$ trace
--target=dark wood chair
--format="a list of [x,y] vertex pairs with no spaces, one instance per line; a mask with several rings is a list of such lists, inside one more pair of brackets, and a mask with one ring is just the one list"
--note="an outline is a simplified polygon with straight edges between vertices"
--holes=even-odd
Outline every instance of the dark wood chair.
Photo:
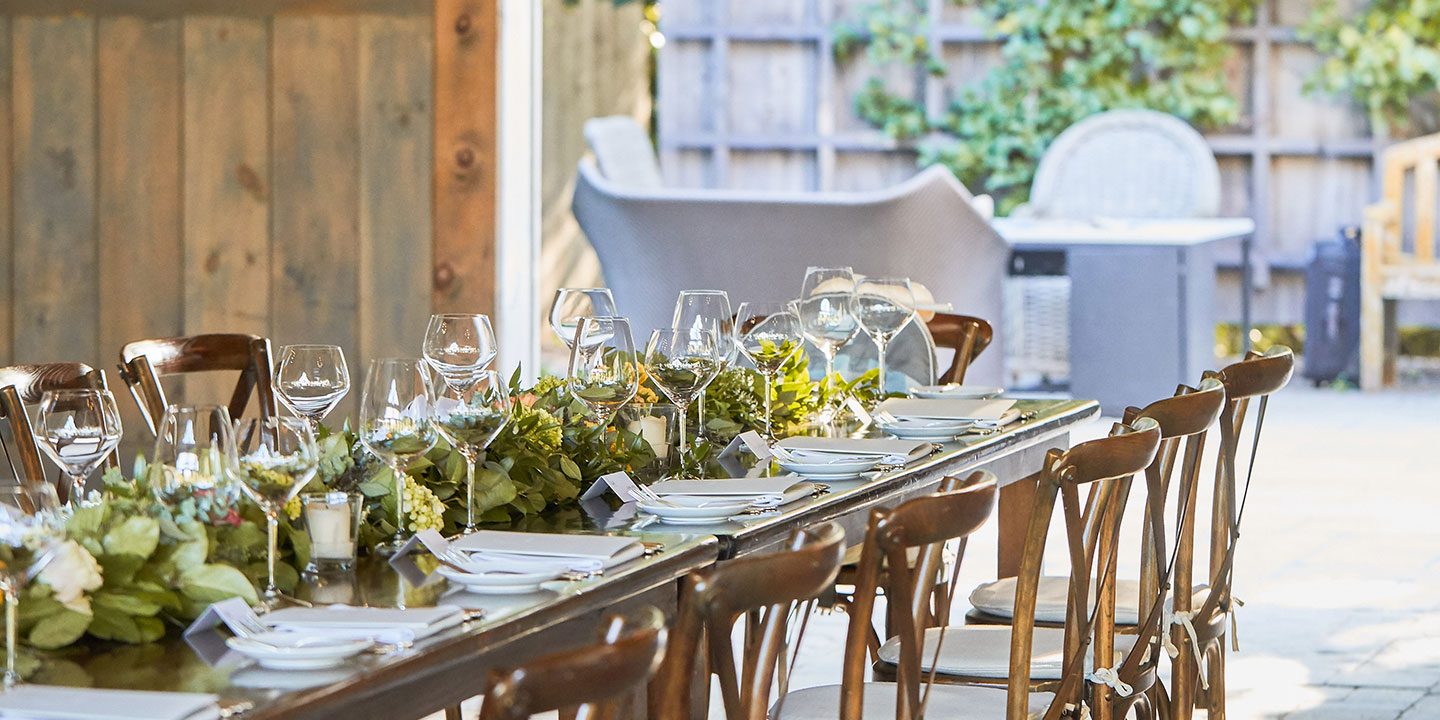
[[[793,533],[786,550],[728,561],[690,574],[682,583],[679,608],[670,647],[660,674],[655,716],[662,718],[685,718],[704,711],[693,707],[692,701],[709,693],[696,692],[698,683],[708,690],[711,674],[718,678],[727,720],[764,720],[768,715],[771,688],[779,671],[782,696],[789,670],[784,666],[791,615],[800,607],[803,629],[808,610],[804,605],[832,586],[844,552],[844,531],[836,524],[828,523]],[[738,669],[732,642],[732,629],[742,616],[748,620]]]
[[537,713],[561,710],[562,717],[580,715],[588,720],[609,720],[621,717],[626,705],[641,693],[661,662],[667,635],[662,614],[654,608],[646,608],[631,619],[613,615],[605,619],[597,644],[547,655],[517,667],[491,670],[487,681],[479,720],[525,720]]
[[[876,676],[904,678],[908,664],[913,675],[927,674],[942,682],[1007,688],[1004,715],[1011,720],[1027,719],[1036,709],[1035,692],[1055,694],[1042,716],[1054,720],[1085,703],[1100,720],[1123,716],[1133,708],[1146,717],[1154,716],[1149,698],[1158,666],[1159,611],[1135,634],[1117,642],[1113,619],[1118,536],[1133,476],[1150,466],[1159,448],[1160,432],[1156,421],[1142,417],[1130,425],[1116,424],[1110,436],[1080,444],[1067,451],[1051,450],[1034,480],[1037,488],[1017,583],[1014,622],[1011,626],[961,626],[924,629],[920,612],[898,620],[899,635],[882,645]],[[1067,616],[1063,629],[1037,627],[1033,621],[1043,555],[1057,500],[1060,506],[1070,562]],[[1120,697],[1112,697],[1110,688],[1125,688]],[[1090,489],[1082,509],[1081,489]],[[1086,671],[1087,653],[1096,671]],[[897,575],[893,565],[886,565],[890,576]],[[898,585],[915,580],[902,577]],[[1125,659],[1116,663],[1117,650]]]
[[[11,471],[21,482],[47,482],[45,466],[25,406],[37,403],[46,391],[80,389],[109,390],[105,372],[81,363],[55,363],[18,365],[0,368],[0,420],[7,426],[9,440],[0,432],[0,447],[4,452]],[[63,481],[55,484],[60,501],[65,501],[70,486]],[[106,461],[106,467],[115,467],[117,451],[110,454]]]
[[936,379],[942,384],[953,383],[962,384],[969,366],[993,340],[993,329],[989,322],[978,317],[941,313],[937,313],[925,324],[938,348],[948,348],[954,350],[954,356],[949,368]]
[[279,415],[273,388],[271,352],[269,339],[249,334],[204,334],[193,336],[135,341],[126,345],[120,352],[120,372],[153,436],[169,402],[160,380],[168,376],[210,371],[237,371],[239,375],[228,405],[232,418],[240,419],[253,393],[261,418]]
[[[1292,350],[1279,345],[1263,353],[1251,352],[1245,359],[1206,376],[1218,380],[1225,387],[1226,399],[1220,418],[1220,442],[1211,519],[1211,545],[1209,549],[1209,592],[1198,608],[1192,607],[1189,597],[1177,594],[1174,613],[1182,622],[1169,630],[1179,653],[1172,664],[1173,718],[1189,720],[1195,707],[1202,702],[1212,720],[1225,718],[1225,636],[1233,608],[1233,566],[1240,527],[1269,396],[1286,386],[1295,368]],[[1186,500],[1186,520],[1183,524],[1174,581],[1179,588],[1192,583],[1196,494],[1193,490]],[[1246,473],[1242,486],[1236,473],[1243,446],[1247,444]],[[1255,419],[1248,443],[1242,442],[1246,419],[1253,407]],[[1202,662],[1209,672],[1201,672]]]

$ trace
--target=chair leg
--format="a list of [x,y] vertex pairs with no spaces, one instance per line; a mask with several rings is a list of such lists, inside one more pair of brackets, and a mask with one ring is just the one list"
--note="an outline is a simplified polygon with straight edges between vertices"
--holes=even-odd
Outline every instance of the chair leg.
[[1222,637],[1222,642],[1217,642],[1208,656],[1209,664],[1209,671],[1208,675],[1209,687],[1206,702],[1208,720],[1225,720],[1226,714],[1225,665],[1225,650]]
[[463,720],[461,705],[456,705],[445,708],[445,720]]
[[1162,683],[1156,682],[1151,688],[1147,702],[1151,709],[1151,717],[1157,720],[1171,720],[1171,699]]

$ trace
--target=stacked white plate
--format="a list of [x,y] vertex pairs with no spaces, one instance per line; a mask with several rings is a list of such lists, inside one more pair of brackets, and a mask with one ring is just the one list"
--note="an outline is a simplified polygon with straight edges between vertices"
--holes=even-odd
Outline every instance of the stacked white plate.
[[815,490],[814,483],[799,481],[793,477],[749,478],[665,481],[650,485],[649,489],[662,497],[665,502],[657,503],[641,500],[636,503],[638,509],[671,525],[706,525],[726,522],[731,517],[753,509],[774,508],[797,501],[813,494]]
[[1004,388],[991,386],[949,384],[941,385],[919,386],[911,389],[910,393],[914,398],[929,399],[987,399],[996,397],[1004,393]]
[[274,630],[304,637],[345,640],[363,640],[387,644],[404,645],[459,625],[464,621],[464,611],[461,607],[446,605],[423,608],[389,608],[332,605],[320,607],[294,607],[277,610],[261,616],[261,621]]
[[363,652],[375,644],[371,638],[349,638],[341,636],[316,635],[300,632],[271,631],[246,637],[231,637],[225,642],[231,649],[254,660],[262,667],[274,670],[314,670],[334,667]]
[[874,422],[878,428],[887,434],[901,439],[946,442],[952,440],[972,427],[974,421],[932,418],[904,417],[877,417]]
[[809,451],[793,451],[783,459],[777,457],[776,461],[783,469],[810,479],[822,481],[841,481],[854,479],[873,469],[885,458],[874,455],[859,455],[836,453],[824,453]]

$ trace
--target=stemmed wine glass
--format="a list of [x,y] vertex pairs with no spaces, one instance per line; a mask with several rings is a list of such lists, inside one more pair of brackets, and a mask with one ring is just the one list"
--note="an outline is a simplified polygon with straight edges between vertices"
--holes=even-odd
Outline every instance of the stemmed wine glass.
[[647,373],[663,393],[679,408],[679,466],[677,477],[685,477],[688,471],[686,460],[689,448],[686,430],[686,413],[688,405],[718,375],[721,358],[721,347],[713,330],[653,330],[647,345],[644,362]]
[[172,508],[192,499],[206,515],[223,514],[234,502],[234,481],[238,475],[238,462],[233,432],[234,428],[227,408],[217,405],[172,405],[166,409],[160,424],[149,473],[152,491],[160,502]]
[[342,349],[334,345],[302,345],[286,345],[280,349],[274,379],[276,391],[282,403],[296,415],[305,420],[312,434],[318,433],[320,421],[341,402],[350,388],[350,378]]
[[39,409],[37,438],[41,448],[66,475],[70,482],[69,503],[71,507],[80,507],[85,504],[85,480],[114,449],[121,439],[122,425],[115,399],[107,389],[68,389],[44,392]]
[[[714,331],[721,346],[720,368],[716,374],[722,373],[735,358],[736,349],[733,334],[733,318],[728,294],[720,290],[687,290],[679,293],[672,318],[672,328],[678,330],[696,329]],[[702,388],[697,398],[697,434],[703,435],[705,431],[705,392]]]
[[633,398],[639,388],[639,369],[628,318],[612,317],[581,317],[577,326],[582,342],[571,349],[567,378],[568,389],[574,397],[578,398],[596,418],[598,426],[605,428],[617,411]]
[[741,304],[736,319],[736,343],[741,351],[756,367],[765,380],[765,433],[768,440],[775,441],[772,423],[772,398],[775,378],[787,362],[798,353],[803,343],[799,319],[788,303],[766,303],[749,302]]
[[497,356],[497,345],[490,319],[484,314],[433,314],[429,320],[423,343],[423,357],[448,385],[460,390],[475,382],[480,372]]
[[462,455],[466,462],[466,521],[464,533],[476,532],[475,505],[475,474],[480,454],[486,450],[511,419],[511,401],[509,388],[494,370],[481,370],[462,388],[447,382],[444,388],[437,388],[432,420],[437,431]]
[[549,321],[552,329],[567,348],[573,350],[576,329],[582,317],[617,317],[616,307],[610,290],[606,288],[559,288],[556,293],[549,316]]
[[839,403],[833,392],[834,359],[839,349],[857,334],[859,327],[852,309],[855,280],[852,270],[848,267],[830,268],[810,267],[803,282],[801,296],[795,303],[804,337],[817,347],[825,357],[825,381],[830,402],[822,412],[821,422],[830,423],[836,415]]
[[285,505],[302,491],[316,474],[319,460],[319,452],[307,423],[301,419],[273,417],[238,421],[235,434],[238,458],[238,475],[241,481],[241,488],[264,512],[267,523],[267,582],[262,595],[262,607],[272,610],[284,598],[274,581],[279,514]]
[[33,511],[45,506],[45,499],[38,495],[39,487],[12,486],[0,488],[0,590],[3,594],[5,607],[5,669],[3,679],[4,690],[9,690],[22,681],[16,669],[19,618],[18,612],[21,593],[55,556],[65,541],[64,521],[51,510]]
[[394,475],[394,489],[396,534],[392,540],[376,548],[379,553],[392,554],[406,541],[404,497],[406,468],[413,459],[429,451],[437,441],[437,433],[429,417],[433,396],[424,360],[412,358],[373,359],[368,366],[361,405],[359,436],[363,446],[388,466]]
[[877,345],[880,394],[884,396],[887,376],[886,358],[889,342],[915,317],[915,303],[911,283],[908,278],[880,278],[864,277],[856,288],[854,311],[861,326]]

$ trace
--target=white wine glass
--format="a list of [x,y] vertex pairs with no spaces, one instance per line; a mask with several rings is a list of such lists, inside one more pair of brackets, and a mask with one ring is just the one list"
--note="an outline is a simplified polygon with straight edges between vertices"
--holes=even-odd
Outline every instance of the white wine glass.
[[830,402],[822,409],[820,421],[829,425],[837,415],[840,399],[835,396],[833,380],[836,353],[858,333],[859,326],[853,311],[855,277],[850,267],[810,267],[807,271],[796,307],[804,337],[817,347],[825,358],[825,385]]
[[301,419],[272,417],[237,421],[235,434],[238,459],[238,474],[241,489],[261,508],[267,520],[267,582],[262,594],[262,608],[273,609],[286,599],[275,584],[275,569],[279,514],[313,479],[318,469],[319,453],[308,424]]
[[567,378],[568,390],[595,416],[598,426],[605,428],[617,412],[638,393],[640,373],[628,318],[612,317],[582,317],[577,326],[582,342],[571,349]]
[[86,479],[118,445],[122,434],[122,424],[114,396],[106,389],[67,389],[44,392],[40,401],[36,434],[40,447],[69,479],[69,503],[72,508],[86,505]]
[[463,389],[447,383],[444,388],[437,388],[432,417],[432,421],[437,431],[466,461],[466,513],[465,534],[477,531],[475,511],[475,475],[480,456],[491,445],[511,419],[511,398],[509,388],[494,370],[483,370]]
[[313,434],[318,433],[320,423],[344,398],[350,388],[350,377],[343,351],[339,346],[329,345],[298,344],[284,346],[280,349],[274,379],[275,389],[280,400],[291,412],[305,420]]
[[[678,294],[672,318],[672,328],[678,330],[712,330],[721,346],[721,363],[718,373],[723,373],[734,360],[736,351],[733,335],[733,315],[728,294],[720,290],[686,290]],[[705,392],[703,389],[697,397],[697,434],[704,435],[706,426],[705,413]]]
[[887,349],[891,341],[915,316],[915,300],[910,280],[906,278],[884,278],[867,276],[860,281],[856,287],[854,311],[860,325],[876,344],[877,351],[880,395],[884,396],[887,380]]
[[4,690],[9,690],[22,682],[16,667],[19,621],[18,610],[22,592],[44,569],[65,542],[64,520],[53,510],[36,510],[45,506],[46,502],[38,487],[10,486],[0,488],[0,590],[3,594],[5,609],[5,667],[3,679]]
[[359,434],[362,445],[389,467],[394,477],[395,524],[396,532],[393,539],[376,548],[381,554],[393,554],[406,540],[404,496],[406,469],[411,461],[429,451],[437,441],[437,433],[430,418],[433,395],[425,361],[414,358],[373,359],[369,364],[361,401]]
[[789,304],[775,302],[761,303],[752,302],[741,304],[736,316],[736,343],[741,351],[755,366],[766,382],[764,405],[766,438],[773,442],[776,438],[773,430],[772,403],[775,379],[784,367],[801,349],[803,342],[799,319]]
[[606,288],[559,288],[556,293],[549,316],[549,321],[551,328],[568,349],[573,350],[576,329],[582,317],[612,317],[617,316],[616,306],[610,290]]
[[480,373],[497,355],[497,344],[490,318],[482,314],[435,314],[430,317],[423,342],[423,357],[447,385],[463,391],[466,386],[476,381]]
[[149,466],[151,490],[162,504],[174,508],[192,501],[203,517],[223,516],[234,505],[238,472],[238,463],[231,419],[227,408],[219,405],[177,405],[167,408],[159,426],[152,461]]
[[679,468],[676,476],[685,477],[688,472],[687,456],[689,451],[686,420],[688,404],[718,375],[721,357],[721,347],[714,332],[707,330],[654,330],[646,346],[644,363],[647,374],[659,389],[679,408]]

